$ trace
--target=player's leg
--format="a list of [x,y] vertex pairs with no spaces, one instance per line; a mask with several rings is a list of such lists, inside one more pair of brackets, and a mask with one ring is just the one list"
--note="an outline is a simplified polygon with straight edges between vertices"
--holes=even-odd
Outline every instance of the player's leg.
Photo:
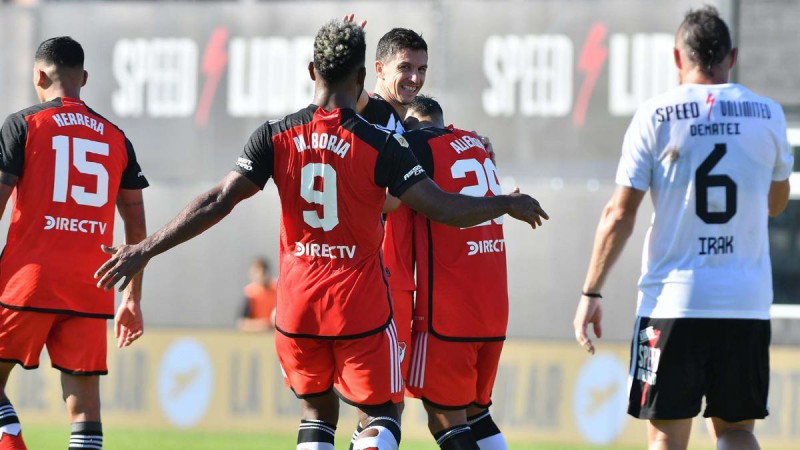
[[6,394],[5,389],[10,373],[16,363],[0,362],[0,449],[5,450],[23,450],[26,448],[21,435],[21,426],[18,417],[14,408]]
[[710,434],[715,439],[717,450],[757,450],[761,448],[754,434],[755,420],[747,420],[736,422],[728,422],[720,418],[712,417],[707,422]]
[[392,322],[386,329],[381,332],[361,338],[335,342],[336,370],[334,389],[345,402],[360,409],[360,426],[362,430],[351,443],[354,450],[376,449],[381,450],[397,450],[401,437],[400,412],[398,405],[403,397],[403,383],[400,368],[399,348],[397,342],[396,328]]
[[493,389],[503,345],[503,341],[480,343],[477,362],[478,376],[476,388],[477,392],[475,402],[467,408],[467,421],[481,450],[508,450],[507,443],[501,431],[491,416],[489,409],[491,402],[491,394]]
[[99,375],[74,375],[62,372],[61,379],[63,396],[71,426],[71,431],[69,449],[101,449],[103,444],[103,436],[100,409]]
[[769,383],[769,345],[771,338],[770,320],[739,320],[719,319],[714,321],[712,335],[717,338],[712,342],[716,350],[712,358],[709,371],[714,384],[709,385],[704,416],[711,419],[707,422],[711,436],[715,438],[718,449],[758,449],[759,445],[753,432],[756,419],[764,419],[767,414],[767,402]]
[[339,398],[330,390],[323,395],[308,397],[300,399],[301,405],[301,422],[298,428],[297,448],[305,450],[333,450],[336,427],[339,415]]
[[428,427],[438,446],[443,450],[480,450],[475,437],[468,423],[466,409],[449,410],[436,407],[427,402],[423,402],[428,418]]
[[101,422],[99,376],[107,374],[106,355],[107,351],[106,342],[107,335],[106,320],[73,316],[60,316],[55,322],[46,342],[52,366],[62,372],[61,379],[63,398],[66,404],[68,417],[71,425],[69,450],[87,449],[100,450],[103,445],[103,435]]
[[501,431],[493,419],[488,408],[484,408],[472,406],[467,409],[467,420],[470,427],[480,449],[481,450],[507,450],[508,448],[506,441]]
[[474,403],[478,397],[477,389],[478,381],[478,356],[481,343],[453,342],[444,341],[424,331],[414,331],[412,335],[411,364],[408,377],[407,394],[411,397],[422,399],[428,416],[428,427],[441,449],[479,449],[477,442],[467,420],[466,408]]
[[275,337],[276,350],[284,378],[284,384],[292,390],[301,402],[301,420],[298,430],[297,448],[305,450],[333,450],[335,432],[339,413],[339,401],[332,390],[334,371],[333,341],[304,338],[291,338],[276,332]]
[[648,445],[648,450],[686,450],[688,447],[688,443],[691,431],[692,419],[679,419],[677,420],[650,420],[647,427]]
[[15,311],[0,306],[0,450],[20,450],[26,448],[22,436],[20,420],[6,392],[6,388],[10,373],[16,364],[20,364],[23,368],[30,369],[38,367],[40,354],[55,316],[51,314],[43,314],[21,311]]
[[691,431],[691,419],[699,413],[708,384],[708,360],[713,351],[707,319],[656,319],[640,317],[637,321],[632,345],[628,409],[628,413],[634,417],[648,421],[648,446],[649,450],[686,449]]

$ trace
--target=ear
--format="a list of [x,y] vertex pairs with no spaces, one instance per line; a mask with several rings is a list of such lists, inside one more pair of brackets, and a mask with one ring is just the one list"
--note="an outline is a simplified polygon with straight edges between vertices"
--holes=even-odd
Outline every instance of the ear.
[[50,83],[50,81],[45,71],[37,69],[35,76],[35,85],[43,89],[46,89]]
[[738,48],[732,48],[729,55],[730,60],[729,61],[729,69],[733,67],[737,61],[738,59]]
[[379,60],[378,60],[376,61],[375,62],[375,69],[376,77],[380,79],[384,79],[383,72],[383,62]]
[[88,78],[88,73],[85,69],[83,72],[83,77],[81,87],[83,87],[86,85]]
[[681,61],[680,51],[678,48],[674,48],[673,51],[674,62],[676,66],[679,70],[683,69]]
[[313,61],[311,62],[309,62],[308,67],[309,74],[312,81],[316,81],[316,78],[314,69],[314,65]]

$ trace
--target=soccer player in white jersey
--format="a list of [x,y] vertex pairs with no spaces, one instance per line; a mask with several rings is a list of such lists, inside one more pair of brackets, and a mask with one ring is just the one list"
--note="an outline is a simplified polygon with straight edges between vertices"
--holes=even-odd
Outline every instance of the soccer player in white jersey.
[[629,378],[629,415],[648,421],[648,449],[687,449],[692,420],[700,411],[703,396],[707,402],[704,413],[718,449],[759,449],[753,432],[755,420],[766,417],[769,374],[770,309],[772,294],[767,221],[784,210],[788,200],[789,178],[793,162],[782,108],[775,102],[727,80],[737,57],[727,26],[713,7],[688,12],[677,32],[674,59],[680,73],[681,85],[644,103],[636,113],[626,133],[616,180],[618,186],[600,219],[588,271],[574,321],[576,340],[591,354],[595,350],[586,330],[591,323],[597,338],[601,337],[602,302],[599,290],[632,231],[638,207],[649,188],[655,209],[643,252],[643,264]]

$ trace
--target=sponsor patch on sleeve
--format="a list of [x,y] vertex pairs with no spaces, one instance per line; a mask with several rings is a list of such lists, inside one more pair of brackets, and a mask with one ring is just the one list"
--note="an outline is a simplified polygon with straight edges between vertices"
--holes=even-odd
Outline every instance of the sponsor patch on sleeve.
[[236,165],[248,171],[252,171],[252,161],[248,159],[241,157],[237,159]]
[[415,176],[422,174],[425,172],[421,165],[417,165],[414,167],[408,172],[404,175],[404,180],[407,180],[412,177]]

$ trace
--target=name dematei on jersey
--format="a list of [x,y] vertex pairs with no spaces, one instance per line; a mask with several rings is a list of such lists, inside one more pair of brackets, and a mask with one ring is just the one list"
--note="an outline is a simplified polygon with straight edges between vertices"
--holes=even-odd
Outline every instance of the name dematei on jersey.
[[768,193],[772,182],[788,179],[794,162],[787,138],[785,116],[779,104],[770,99],[756,95],[741,85],[729,83],[717,85],[684,84],[643,104],[636,113],[626,133],[616,179],[619,185],[650,191],[655,211],[644,250],[640,292],[639,315],[660,318],[727,318],[768,319],[772,296],[771,269],[767,228],[768,214]]

